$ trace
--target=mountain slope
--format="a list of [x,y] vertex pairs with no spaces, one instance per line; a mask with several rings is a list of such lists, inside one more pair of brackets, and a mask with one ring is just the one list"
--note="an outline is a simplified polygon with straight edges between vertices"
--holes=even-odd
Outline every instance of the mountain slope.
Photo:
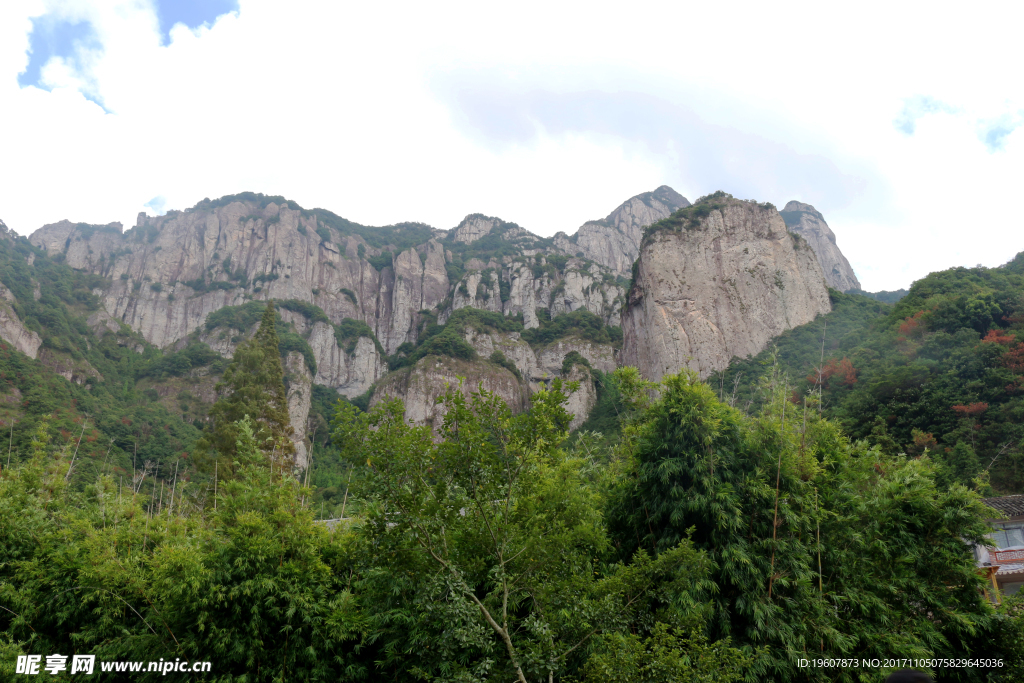
[[[903,451],[916,457],[927,451],[943,468],[944,481],[970,484],[977,475],[990,480],[997,493],[1024,492],[1024,342],[1024,253],[1005,266],[997,268],[957,268],[935,273],[914,283],[907,295],[894,305],[832,291],[833,312],[809,324],[782,334],[774,343],[782,370],[787,371],[794,401],[802,405],[805,396],[813,406],[820,390],[825,414],[839,420],[852,438],[864,438],[892,453]],[[738,406],[756,410],[762,397],[757,383],[766,371],[772,349],[750,358],[733,360],[727,371],[709,380]]]

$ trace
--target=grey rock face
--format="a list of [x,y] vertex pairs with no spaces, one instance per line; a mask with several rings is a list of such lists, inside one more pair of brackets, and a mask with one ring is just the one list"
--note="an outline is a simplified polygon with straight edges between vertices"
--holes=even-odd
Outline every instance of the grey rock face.
[[542,371],[550,377],[560,376],[563,361],[570,352],[577,352],[589,362],[593,368],[606,373],[612,372],[618,367],[615,348],[610,345],[597,343],[575,337],[570,337],[565,339],[557,340],[539,351],[537,355],[537,362]]
[[464,379],[462,390],[465,396],[481,387],[499,395],[514,412],[519,412],[527,408],[527,393],[521,382],[508,370],[486,362],[468,362],[450,358],[430,356],[422,359],[413,367],[393,372],[381,382],[371,401],[372,407],[389,397],[403,399],[406,421],[429,425],[436,429],[442,424],[447,409],[437,401],[445,392],[448,385],[458,386],[460,376]]
[[[479,332],[467,327],[465,331],[465,338],[482,358],[486,359],[495,351],[500,351],[514,364],[528,384],[527,398],[552,379],[562,376],[562,362],[570,352],[575,351],[587,359],[593,368],[606,372],[612,372],[616,368],[615,349],[609,345],[596,343],[574,337],[558,340],[536,352],[515,332]],[[570,429],[575,429],[586,420],[596,401],[596,390],[591,373],[577,364],[563,380],[580,382],[580,390],[570,398],[566,408],[575,416]]]
[[471,243],[489,234],[497,226],[503,222],[498,219],[477,214],[471,214],[464,219],[460,225],[455,228],[451,236],[454,241],[464,243]]
[[12,292],[0,283],[0,338],[11,345],[17,350],[33,359],[37,358],[42,341],[38,334],[26,328],[11,305],[17,301]]
[[837,245],[835,236],[820,213],[811,205],[791,200],[780,213],[789,229],[806,239],[816,254],[829,286],[840,291],[847,291],[851,289],[860,289],[860,284],[850,264]]
[[729,198],[691,229],[667,230],[655,233],[641,249],[638,272],[623,319],[624,345],[621,364],[637,366],[646,377],[656,380],[685,366],[697,371],[702,378],[727,366],[731,358],[758,354],[774,336],[832,310],[824,277],[814,251],[788,233],[776,209]]
[[[505,264],[485,264],[475,259],[466,264],[469,270],[453,290],[451,307],[442,314],[442,320],[446,320],[454,310],[470,307],[497,312],[507,316],[523,315],[526,328],[538,328],[537,308],[547,309],[554,316],[582,309],[586,309],[602,318],[610,326],[620,326],[620,308],[625,299],[625,289],[612,278],[606,277],[609,271],[577,258],[570,258],[566,263],[563,271],[536,275],[533,268],[534,258],[518,257]],[[501,300],[501,282],[507,286],[507,299]]]
[[102,375],[87,361],[83,359],[75,359],[68,354],[47,348],[40,349],[38,358],[41,363],[69,381],[81,385],[91,378],[102,381]]
[[569,395],[566,404],[566,410],[574,416],[569,426],[570,431],[577,430],[586,420],[597,401],[597,391],[590,370],[580,365],[575,365],[565,379],[569,382],[578,382],[579,386],[577,390]]
[[[595,370],[609,372],[620,364],[635,364],[653,379],[688,364],[703,375],[725,366],[732,356],[759,352],[771,337],[830,309],[823,277],[848,272],[848,280],[828,280],[842,290],[858,285],[829,228],[812,206],[791,202],[783,215],[807,241],[795,244],[778,213],[755,204],[731,200],[691,231],[655,233],[644,245],[644,229],[690,204],[671,188],[664,186],[625,201],[604,219],[586,223],[571,237],[562,232],[548,240],[500,219],[473,213],[448,232],[416,226],[415,240],[401,238],[401,225],[374,234],[325,212],[243,196],[199,204],[197,208],[160,217],[139,216],[136,227],[124,232],[119,224],[92,226],[65,221],[40,228],[29,240],[53,254],[63,254],[68,265],[107,277],[112,284],[95,292],[104,306],[87,320],[97,336],[129,326],[159,348],[182,348],[193,333],[227,358],[253,330],[205,330],[206,316],[222,307],[269,299],[313,303],[325,312],[331,324],[282,309],[282,318],[308,342],[317,366],[313,377],[303,362],[289,358],[289,407],[296,432],[304,432],[313,384],[328,385],[351,399],[380,381],[374,402],[393,395],[406,401],[406,418],[437,426],[443,415],[436,403],[446,383],[466,376],[465,391],[480,384],[499,393],[515,411],[527,408],[529,395],[561,372],[562,361],[571,350],[584,356]],[[623,329],[625,348],[619,354],[612,346],[571,338],[533,349],[516,333],[466,331],[466,338],[483,359],[474,363],[431,357],[387,376],[386,355],[417,339],[422,324],[436,315],[441,324],[463,306],[521,317],[527,329],[540,326],[539,308],[555,316],[584,309]],[[31,354],[39,352],[39,340],[13,317],[0,296],[0,336]],[[575,426],[583,422],[597,397],[591,373],[577,365],[581,391],[571,400]],[[349,317],[368,324],[384,351],[368,335],[339,345],[333,328]],[[515,365],[523,379],[486,359],[497,349]],[[624,288],[638,256],[638,273],[631,294]],[[65,370],[80,380],[89,375],[86,369]]]
[[690,201],[667,186],[661,186],[657,190],[638,195],[624,202],[603,220],[589,222],[580,227],[575,235],[569,237],[560,232],[555,238],[555,245],[569,254],[579,254],[609,268],[613,273],[626,278],[630,277],[632,264],[636,260],[644,230],[648,226],[670,215],[678,209],[690,206]]
[[386,374],[387,370],[385,358],[380,355],[371,339],[362,336],[358,339],[353,353],[349,353],[337,345],[332,327],[319,322],[314,325],[308,341],[313,351],[317,364],[317,374],[313,380],[315,384],[332,387],[340,394],[350,398],[361,395],[371,388],[373,383]]
[[[69,266],[113,278],[113,285],[102,295],[106,312],[140,332],[147,341],[164,348],[199,328],[209,314],[224,306],[241,304],[250,299],[298,299],[319,305],[335,323],[347,317],[367,322],[389,353],[410,337],[418,311],[435,307],[449,293],[443,248],[434,240],[394,255],[392,266],[376,270],[367,259],[384,251],[367,245],[359,236],[342,236],[322,225],[315,214],[271,203],[261,209],[257,203],[237,201],[216,208],[175,213],[156,218],[140,216],[140,225],[123,234],[115,228],[97,229],[65,221],[40,228],[29,241],[51,253],[63,253]],[[360,246],[367,258],[359,257]]]
[[308,450],[306,442],[306,430],[312,395],[312,387],[313,381],[303,355],[297,352],[290,352],[285,359],[284,368],[289,378],[287,393],[287,399],[289,418],[294,431],[291,438],[295,446],[295,466],[303,471],[308,465]]

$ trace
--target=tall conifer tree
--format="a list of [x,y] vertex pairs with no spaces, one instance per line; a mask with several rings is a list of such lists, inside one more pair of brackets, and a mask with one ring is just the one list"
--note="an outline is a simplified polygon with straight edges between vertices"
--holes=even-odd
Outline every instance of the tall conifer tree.
[[196,446],[199,462],[211,468],[214,461],[220,462],[220,472],[231,472],[237,455],[236,443],[239,435],[237,422],[248,415],[255,421],[257,442],[268,457],[278,461],[292,462],[296,448],[290,438],[294,431],[290,423],[275,321],[276,312],[272,301],[267,304],[259,329],[253,338],[239,345],[221,381],[216,388],[220,397],[214,404],[209,412],[210,423]]

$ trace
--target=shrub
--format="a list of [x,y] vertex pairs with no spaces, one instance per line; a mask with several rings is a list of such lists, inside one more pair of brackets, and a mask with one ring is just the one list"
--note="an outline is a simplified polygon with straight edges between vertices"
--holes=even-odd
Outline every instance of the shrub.
[[391,251],[384,251],[377,255],[370,257],[368,261],[378,272],[382,271],[384,268],[393,266],[393,256]]
[[561,374],[566,377],[571,371],[574,366],[581,365],[588,369],[592,369],[590,362],[581,354],[576,351],[571,351],[564,357],[561,369]]
[[490,356],[488,360],[492,363],[509,370],[518,380],[522,381],[522,376],[519,370],[514,363],[509,360],[501,351],[495,350]]

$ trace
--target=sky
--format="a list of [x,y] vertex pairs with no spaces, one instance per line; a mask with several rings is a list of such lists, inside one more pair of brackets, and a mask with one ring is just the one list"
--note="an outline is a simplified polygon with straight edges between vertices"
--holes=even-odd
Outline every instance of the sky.
[[795,198],[821,210],[867,291],[898,289],[933,271],[955,266],[1000,265],[1024,249],[1024,220],[1016,199],[1024,178],[1024,76],[1018,46],[1024,5],[1017,3],[927,3],[537,2],[313,2],[305,0],[3,0],[0,8],[0,218],[22,235],[60,219],[131,226],[140,210],[153,215],[242,190],[281,195],[371,226],[413,220],[448,229],[472,212],[494,215],[546,236],[606,215],[625,199],[666,183],[691,200],[718,190],[782,207]]

